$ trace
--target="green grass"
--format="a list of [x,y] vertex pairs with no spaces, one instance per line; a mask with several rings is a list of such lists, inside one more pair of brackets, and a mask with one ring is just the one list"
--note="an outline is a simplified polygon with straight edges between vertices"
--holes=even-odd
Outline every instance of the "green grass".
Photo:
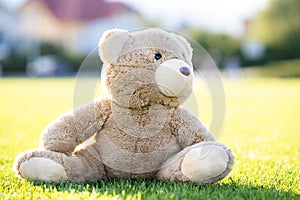
[[[26,149],[38,147],[39,135],[44,126],[52,119],[58,115],[72,108],[74,79],[0,79],[0,199],[133,199],[300,199],[300,91],[300,79],[264,79],[226,80],[224,84],[227,97],[227,111],[225,125],[223,132],[218,139],[232,148],[236,156],[236,162],[233,172],[225,179],[215,184],[207,186],[188,183],[165,183],[155,180],[103,180],[96,183],[87,183],[83,184],[73,183],[49,184],[28,182],[16,178],[11,170],[15,156]],[[209,123],[208,116],[204,116],[204,122]]]

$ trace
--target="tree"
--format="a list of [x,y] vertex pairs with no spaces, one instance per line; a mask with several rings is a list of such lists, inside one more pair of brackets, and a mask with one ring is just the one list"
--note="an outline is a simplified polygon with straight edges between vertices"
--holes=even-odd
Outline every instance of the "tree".
[[266,50],[265,61],[268,62],[278,60],[289,59],[293,59],[300,58],[300,0],[270,0],[269,7],[254,19],[251,26],[249,35],[254,38],[258,39],[266,46]]
[[236,56],[240,54],[239,50],[240,48],[241,43],[240,39],[231,36],[227,34],[221,33],[212,33],[198,29],[193,29],[189,31],[189,35],[194,39],[201,45],[202,45],[205,50],[214,58],[214,60],[219,68],[223,68],[224,66],[224,62],[226,58],[232,56]]

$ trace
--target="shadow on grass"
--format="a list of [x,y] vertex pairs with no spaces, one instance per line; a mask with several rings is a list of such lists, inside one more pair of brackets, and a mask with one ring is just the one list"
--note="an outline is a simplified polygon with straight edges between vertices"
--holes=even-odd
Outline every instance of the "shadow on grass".
[[286,192],[284,191],[279,191],[272,187],[264,187],[239,185],[232,180],[231,183],[218,183],[210,185],[202,185],[190,183],[167,183],[152,179],[141,180],[131,179],[126,180],[120,179],[113,179],[111,180],[102,180],[97,182],[81,183],[63,182],[65,183],[52,184],[40,182],[33,183],[36,186],[41,187],[45,190],[49,191],[66,192],[73,192],[77,193],[86,192],[97,194],[101,197],[103,195],[107,195],[111,197],[115,197],[117,196],[121,199],[127,199],[131,197],[136,197],[139,192],[143,200],[144,199],[300,199],[300,195],[295,194],[291,191]]

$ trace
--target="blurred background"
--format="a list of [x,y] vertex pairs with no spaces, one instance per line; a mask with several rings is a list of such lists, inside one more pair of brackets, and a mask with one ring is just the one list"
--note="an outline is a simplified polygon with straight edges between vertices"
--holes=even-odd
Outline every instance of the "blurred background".
[[[33,76],[37,77],[56,76],[70,76],[75,75],[84,59],[96,46],[103,31],[110,28],[136,29],[146,27],[160,27],[175,30],[183,33],[194,39],[205,48],[226,76],[231,77],[249,76],[254,75],[259,76],[296,77],[300,75],[300,0],[255,0],[249,1],[229,0],[225,1],[213,0],[208,1],[204,0],[195,1],[191,0],[179,1],[166,0],[162,1],[158,0],[147,1],[143,0],[136,1],[124,0],[0,0],[0,76]],[[90,65],[98,65],[99,61],[97,54],[88,56],[91,60]]]

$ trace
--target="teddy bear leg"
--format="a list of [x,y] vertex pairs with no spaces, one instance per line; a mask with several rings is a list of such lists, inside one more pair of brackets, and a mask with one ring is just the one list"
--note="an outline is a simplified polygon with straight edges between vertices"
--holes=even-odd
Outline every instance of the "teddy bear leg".
[[184,149],[182,151],[170,158],[163,164],[162,169],[158,172],[157,177],[162,180],[169,181],[179,181],[188,182],[186,181],[199,182],[205,184],[210,184],[222,179],[229,174],[232,169],[234,161],[234,157],[230,149],[224,145],[220,143],[214,142],[203,142],[191,146]]
[[14,165],[14,170],[18,176],[27,180],[53,182],[70,181],[83,182],[87,180],[92,181],[101,179],[104,175],[102,164],[98,165],[92,162],[95,162],[94,158],[90,157],[87,152],[82,151],[77,154],[78,155],[68,156],[62,153],[45,150],[36,149],[27,151],[19,155],[16,159]]

